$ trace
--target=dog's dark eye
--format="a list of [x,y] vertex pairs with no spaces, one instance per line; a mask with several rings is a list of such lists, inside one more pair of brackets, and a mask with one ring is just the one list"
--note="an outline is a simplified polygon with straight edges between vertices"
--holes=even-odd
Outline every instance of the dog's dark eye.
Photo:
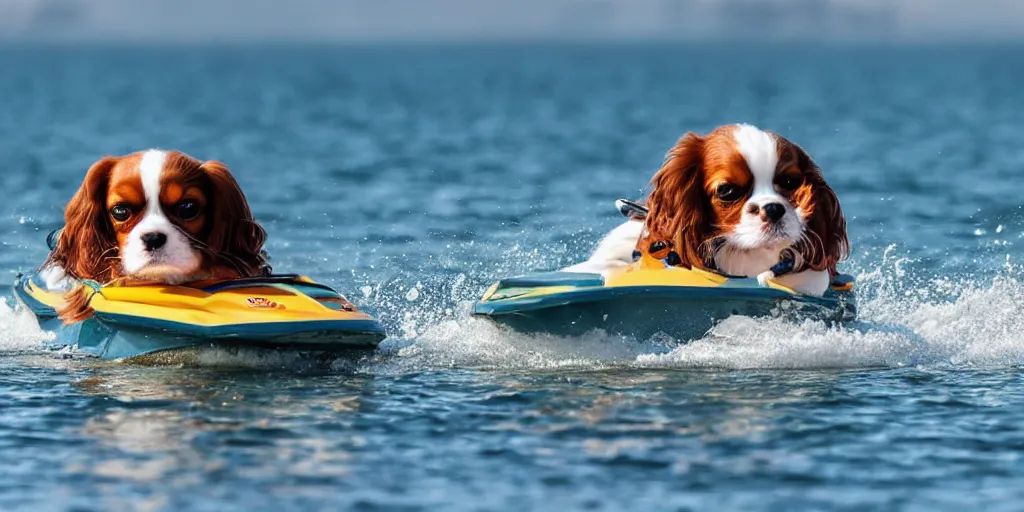
[[732,202],[740,199],[743,195],[743,191],[739,186],[725,183],[718,186],[715,193],[718,199],[724,202]]
[[124,204],[119,203],[113,206],[110,210],[110,214],[115,220],[119,222],[123,222],[129,219],[132,213],[131,208]]
[[788,175],[784,175],[779,178],[776,183],[781,189],[789,191],[794,190],[803,184],[803,180],[800,176]]
[[177,204],[176,209],[176,216],[183,220],[191,220],[198,216],[200,209],[197,202],[190,200],[186,200]]

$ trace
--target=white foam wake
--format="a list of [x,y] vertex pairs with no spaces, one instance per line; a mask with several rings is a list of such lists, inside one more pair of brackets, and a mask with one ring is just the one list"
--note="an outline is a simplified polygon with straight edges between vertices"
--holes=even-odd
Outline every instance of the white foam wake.
[[41,350],[43,342],[53,338],[53,334],[42,331],[34,317],[30,312],[19,307],[12,308],[8,303],[6,298],[0,297],[0,352],[18,352],[36,350]]
[[659,339],[641,341],[597,331],[579,337],[563,337],[541,334],[525,334],[512,331],[486,320],[470,318],[448,320],[432,326],[415,339],[393,341],[383,346],[385,353],[369,371],[385,373],[415,371],[430,368],[476,368],[512,370],[570,368],[592,369],[631,364],[639,355],[665,352],[676,344]]
[[[944,278],[915,283],[902,270],[903,261],[889,262],[886,271],[875,270],[859,275],[860,319],[854,325],[834,326],[821,322],[774,318],[732,317],[722,322],[701,339],[688,342],[660,337],[649,340],[636,340],[597,331],[576,338],[516,333],[483,320],[458,316],[406,333],[406,340],[391,344],[390,357],[379,363],[373,371],[400,371],[444,367],[465,367],[501,369],[602,368],[607,366],[657,368],[801,369],[921,366],[944,367],[1010,367],[1024,365],[1024,282],[1012,271],[987,280],[967,277],[960,281]],[[406,324],[419,315],[412,310],[405,312]]]

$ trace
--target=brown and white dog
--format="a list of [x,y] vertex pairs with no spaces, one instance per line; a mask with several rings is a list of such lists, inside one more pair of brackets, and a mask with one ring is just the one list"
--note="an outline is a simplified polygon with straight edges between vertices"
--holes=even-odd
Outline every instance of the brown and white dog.
[[[850,249],[844,216],[837,197],[825,181],[819,168],[805,151],[785,138],[749,125],[725,125],[704,136],[688,133],[669,151],[662,167],[651,180],[652,189],[646,200],[648,211],[645,219],[632,218],[605,236],[589,260],[565,270],[603,273],[632,264],[635,252],[659,255],[670,254],[669,264],[713,270],[732,276],[756,277],[764,287],[771,280],[807,295],[820,296],[826,291],[840,261],[848,256]],[[774,270],[788,255],[792,271],[776,276]]]
[[89,317],[88,297],[75,282],[86,279],[105,284],[119,279],[175,284],[214,279],[226,279],[264,275],[271,271],[262,249],[266,237],[265,230],[254,220],[244,194],[226,166],[216,161],[202,162],[178,151],[149,150],[124,156],[103,158],[91,166],[81,186],[65,208],[65,224],[41,272],[51,288],[68,288],[65,307],[58,312],[66,322],[73,323]]

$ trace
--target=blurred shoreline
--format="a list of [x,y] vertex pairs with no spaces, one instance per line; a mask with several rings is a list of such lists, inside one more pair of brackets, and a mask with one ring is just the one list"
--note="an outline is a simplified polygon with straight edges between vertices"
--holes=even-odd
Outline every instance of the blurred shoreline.
[[[498,40],[308,40],[293,39],[261,40],[137,41],[109,39],[69,40],[36,39],[0,40],[0,52],[48,50],[57,51],[119,51],[123,52],[157,50],[204,50],[208,49],[250,51],[257,50],[277,51],[302,50],[391,50],[432,52],[445,50],[498,51],[505,49],[541,49],[618,50],[629,51],[646,49],[719,52],[734,55],[747,50],[752,54],[787,52],[805,53],[879,50],[904,51],[946,49],[950,51],[963,50],[991,50],[1024,51],[1024,39],[1010,39],[974,41],[953,40],[895,41],[774,41],[714,40],[688,41],[656,39],[580,40],[518,40],[514,39]],[[756,50],[750,50],[751,45],[756,45]]]
[[0,42],[85,42],[136,43],[153,42],[181,44],[274,42],[306,43],[533,42],[640,42],[687,41],[868,43],[873,42],[915,44],[945,42],[1024,41],[1024,2],[1012,0],[521,0],[513,2],[496,0],[294,0],[285,3],[275,0],[3,0],[0,4]]

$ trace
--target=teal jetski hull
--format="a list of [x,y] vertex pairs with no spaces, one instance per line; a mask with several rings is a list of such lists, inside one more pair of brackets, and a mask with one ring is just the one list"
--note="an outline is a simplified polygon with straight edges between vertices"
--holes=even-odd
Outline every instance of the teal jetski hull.
[[784,315],[835,322],[852,321],[857,314],[853,296],[849,291],[828,290],[823,297],[802,296],[782,287],[761,287],[755,279],[729,278],[691,269],[667,269],[647,273],[639,272],[624,279],[615,277],[607,279],[597,274],[554,272],[502,280],[491,287],[473,307],[473,314],[523,332],[575,336],[597,329],[646,340],[659,332],[682,341],[697,339],[704,336],[717,322],[734,315],[760,317]]

